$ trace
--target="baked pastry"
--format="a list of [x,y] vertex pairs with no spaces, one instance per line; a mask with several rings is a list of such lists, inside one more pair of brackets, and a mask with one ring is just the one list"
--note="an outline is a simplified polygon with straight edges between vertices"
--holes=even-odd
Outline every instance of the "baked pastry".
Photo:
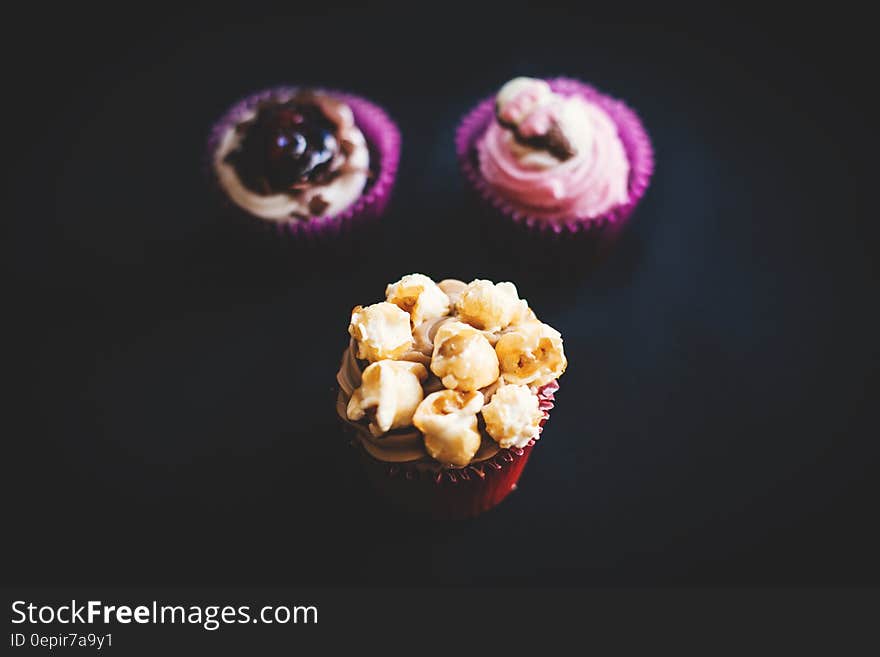
[[400,506],[442,517],[473,516],[495,505],[512,490],[547,418],[567,362],[559,332],[540,321],[511,282],[442,280],[438,284],[423,274],[410,274],[386,287],[386,300],[353,308],[349,325],[350,340],[337,374],[338,390],[337,412],[363,457],[368,473],[381,491]]
[[569,78],[539,79],[519,77],[508,82],[493,96],[482,101],[462,120],[456,135],[456,147],[461,170],[470,188],[494,217],[511,222],[534,235],[557,237],[590,234],[593,238],[603,231],[615,235],[628,219],[646,191],[654,168],[653,150],[648,136],[638,116],[622,102],[601,93],[590,85]]
[[382,109],[360,97],[332,91],[291,87],[278,87],[259,92],[235,104],[213,127],[208,148],[209,168],[215,184],[227,206],[252,219],[277,228],[279,233],[294,236],[338,233],[356,221],[380,216],[386,207],[395,181],[399,157],[400,137],[397,127]]

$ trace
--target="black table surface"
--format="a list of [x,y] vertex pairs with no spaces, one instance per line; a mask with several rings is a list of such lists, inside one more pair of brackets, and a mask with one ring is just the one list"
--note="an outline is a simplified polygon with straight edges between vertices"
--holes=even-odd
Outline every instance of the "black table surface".
[[[7,376],[15,392],[6,398],[4,529],[9,584],[442,585],[711,585],[878,584],[876,521],[877,428],[870,430],[878,366],[873,218],[867,211],[870,124],[861,97],[869,42],[816,15],[807,28],[784,16],[758,23],[733,12],[693,15],[579,16],[512,3],[506,11],[457,8],[436,17],[405,10],[330,9],[285,15],[248,10],[159,13],[121,10],[94,23],[89,12],[67,10],[44,22],[32,13],[8,24],[20,37],[2,45],[15,93],[8,96],[5,241]],[[385,284],[415,270],[436,277],[513,279],[542,319],[562,331],[569,363],[549,425],[513,496],[479,519],[449,524],[408,521],[389,514],[372,497],[336,425],[332,389],[352,305],[380,301]],[[554,282],[516,269],[516,254],[500,255],[477,230],[455,162],[453,134],[462,113],[514,75],[579,77],[629,102],[642,116],[656,146],[657,174],[625,237],[600,269]],[[207,129],[227,106],[250,91],[285,82],[325,85],[364,94],[387,108],[403,133],[402,165],[382,236],[356,257],[326,253],[315,267],[281,249],[240,238],[219,220],[201,170]]]

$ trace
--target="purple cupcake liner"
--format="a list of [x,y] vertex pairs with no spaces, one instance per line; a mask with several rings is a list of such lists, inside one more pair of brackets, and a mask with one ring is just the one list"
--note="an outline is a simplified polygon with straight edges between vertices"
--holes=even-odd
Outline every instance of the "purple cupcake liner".
[[306,242],[321,241],[343,235],[356,226],[369,223],[381,217],[388,205],[392,195],[400,160],[401,136],[398,127],[381,107],[359,96],[339,91],[308,87],[313,91],[330,96],[347,104],[351,109],[357,126],[363,134],[370,148],[371,158],[378,157],[378,170],[372,169],[375,177],[368,181],[364,192],[355,202],[338,214],[311,218],[307,220],[271,221],[252,215],[232,201],[218,183],[213,168],[213,157],[225,132],[231,127],[242,121],[261,102],[274,96],[289,96],[301,89],[294,86],[278,86],[256,92],[235,103],[212,127],[207,146],[207,167],[215,192],[220,195],[224,207],[240,219],[263,227],[268,232]]
[[456,133],[456,151],[461,171],[471,189],[494,215],[509,220],[532,235],[557,239],[576,235],[593,236],[600,233],[612,236],[619,233],[646,192],[654,169],[654,154],[650,139],[638,115],[623,102],[601,93],[590,85],[571,78],[560,77],[546,80],[554,92],[567,96],[579,95],[602,108],[614,122],[630,164],[628,187],[628,201],[597,217],[575,217],[563,222],[552,222],[530,214],[528,209],[511,203],[485,181],[480,173],[475,147],[495,116],[495,95],[484,99],[462,119]]

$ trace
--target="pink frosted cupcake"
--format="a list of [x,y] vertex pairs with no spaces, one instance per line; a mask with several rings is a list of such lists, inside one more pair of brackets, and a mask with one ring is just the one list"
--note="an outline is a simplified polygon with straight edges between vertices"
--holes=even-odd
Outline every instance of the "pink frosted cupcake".
[[549,79],[515,78],[503,86],[496,96],[484,100],[465,116],[457,131],[456,144],[460,167],[471,188],[491,209],[492,215],[511,221],[530,236],[538,235],[555,239],[576,236],[596,241],[615,236],[623,226],[646,191],[654,168],[653,151],[647,134],[637,115],[623,103],[599,92],[589,85],[567,78]]
[[400,149],[400,135],[396,126],[382,109],[361,97],[332,91],[279,87],[256,93],[235,104],[214,126],[208,144],[209,166],[212,178],[226,205],[238,215],[283,235],[308,238],[338,235],[358,223],[379,217],[385,210],[396,178]]
[[375,488],[393,504],[405,510],[442,518],[473,517],[495,506],[513,490],[553,405],[558,379],[567,367],[560,333],[539,321],[512,283],[475,280],[468,284],[451,278],[437,283],[422,274],[411,274],[386,287],[385,301],[353,309],[349,326],[350,341],[337,374],[338,387],[337,410]]

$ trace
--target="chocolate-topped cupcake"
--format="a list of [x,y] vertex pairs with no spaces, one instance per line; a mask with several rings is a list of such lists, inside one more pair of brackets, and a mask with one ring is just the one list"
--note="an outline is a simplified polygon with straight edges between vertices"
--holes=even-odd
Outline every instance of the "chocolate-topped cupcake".
[[400,138],[397,128],[384,111],[368,101],[351,95],[327,91],[284,87],[266,90],[239,102],[214,126],[209,143],[210,168],[216,185],[230,205],[238,211],[291,235],[338,234],[353,221],[378,216],[385,210],[394,182],[399,158]]

